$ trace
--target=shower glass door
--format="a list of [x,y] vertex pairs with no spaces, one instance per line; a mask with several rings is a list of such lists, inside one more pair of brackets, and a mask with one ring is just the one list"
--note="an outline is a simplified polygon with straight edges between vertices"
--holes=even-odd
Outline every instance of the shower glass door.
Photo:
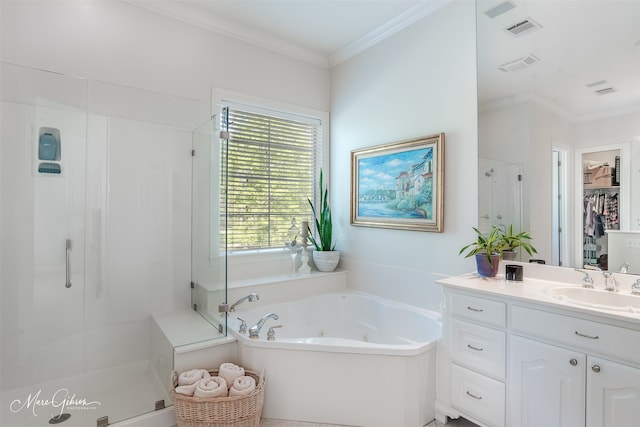
[[486,232],[495,226],[503,228],[512,224],[517,233],[522,229],[522,168],[520,164],[513,164],[505,162],[480,158],[479,163],[479,230]]
[[[83,80],[1,63],[1,102],[0,176],[1,188],[1,251],[0,255],[1,329],[0,425],[25,427],[46,425],[51,420],[65,421],[66,425],[85,426],[88,414],[99,409],[99,404],[87,395],[85,376],[86,361],[85,295],[85,168],[87,121],[86,109],[87,83]],[[88,409],[71,413],[72,402],[66,400],[74,395],[79,399],[86,399],[86,404],[72,403]],[[56,404],[37,404],[54,400]]]
[[32,427],[45,425],[50,421],[69,427],[97,426],[98,420],[112,424],[156,409],[156,403],[163,400],[169,405],[167,372],[173,370],[173,349],[161,354],[154,344],[154,337],[162,334],[155,319],[184,311],[192,315],[190,291],[191,265],[192,130],[210,115],[208,103],[0,63],[1,69],[0,216],[0,289],[1,295],[0,422],[1,426]]

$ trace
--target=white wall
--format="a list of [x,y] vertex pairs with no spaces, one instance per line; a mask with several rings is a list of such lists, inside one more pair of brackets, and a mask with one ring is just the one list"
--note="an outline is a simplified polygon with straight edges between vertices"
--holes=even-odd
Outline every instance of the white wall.
[[55,0],[3,1],[1,5],[2,32],[0,53],[2,61],[148,90],[191,98],[209,100],[212,86],[325,111],[329,109],[329,74],[327,70],[145,10],[120,1]]
[[[475,15],[474,2],[454,1],[430,16],[333,69],[331,75],[332,150],[331,155],[331,197],[336,225],[337,247],[343,252],[342,265],[348,269],[351,283],[357,288],[402,301],[438,309],[440,300],[439,287],[434,285],[435,273],[454,274],[475,270],[473,262],[457,256],[459,248],[473,239],[471,227],[477,225],[477,125]],[[445,209],[443,234],[359,227],[350,226],[350,150],[434,134],[445,132]]]

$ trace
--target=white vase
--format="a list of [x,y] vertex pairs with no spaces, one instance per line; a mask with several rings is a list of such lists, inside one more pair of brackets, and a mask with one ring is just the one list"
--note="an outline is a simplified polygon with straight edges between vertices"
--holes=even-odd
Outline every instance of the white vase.
[[328,272],[334,271],[339,261],[340,257],[340,251],[321,251],[313,250],[313,260],[316,266],[319,271]]

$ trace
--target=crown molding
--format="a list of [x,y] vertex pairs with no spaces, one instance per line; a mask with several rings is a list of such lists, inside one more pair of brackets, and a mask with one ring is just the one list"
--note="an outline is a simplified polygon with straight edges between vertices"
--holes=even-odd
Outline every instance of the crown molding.
[[319,52],[237,22],[223,19],[207,11],[199,9],[182,2],[176,1],[122,0],[123,2],[175,19],[251,44],[324,68],[330,68],[341,63],[411,25],[439,9],[452,0],[437,0],[421,1],[394,18],[330,55],[326,55]]
[[575,118],[574,122],[585,122],[617,117],[629,114],[640,113],[640,105],[632,105],[630,106],[624,107],[595,113],[582,115]]
[[478,112],[481,113],[508,108],[508,107],[527,103],[535,104],[563,118],[568,121],[572,122],[576,121],[576,117],[568,111],[550,102],[544,100],[534,95],[523,95],[519,96],[511,96],[502,98],[479,104],[478,107]]
[[188,23],[225,36],[251,44],[325,68],[329,68],[328,57],[325,55],[286,40],[234,21],[224,19],[206,11],[200,10],[185,3],[169,1],[121,0],[124,2],[162,15]]
[[566,110],[553,103],[542,99],[534,95],[524,95],[520,96],[514,96],[502,98],[479,104],[477,112],[481,113],[508,108],[508,107],[526,103],[534,104],[543,108],[572,123],[577,123],[586,122],[609,118],[616,117],[628,114],[640,113],[640,104],[593,113],[579,115]]
[[343,62],[377,44],[396,33],[408,27],[441,8],[452,0],[433,0],[431,1],[422,1],[413,6],[390,20],[339,50],[330,55],[328,59],[330,68]]

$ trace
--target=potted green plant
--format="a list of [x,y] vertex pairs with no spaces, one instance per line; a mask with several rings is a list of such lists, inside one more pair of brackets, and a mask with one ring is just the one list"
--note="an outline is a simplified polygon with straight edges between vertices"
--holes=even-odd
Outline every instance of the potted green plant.
[[328,189],[323,186],[323,173],[320,169],[319,186],[319,205],[315,206],[309,198],[308,201],[311,207],[314,219],[315,233],[309,233],[309,239],[315,248],[312,256],[317,269],[321,271],[333,271],[337,266],[340,256],[340,252],[335,250],[335,243],[333,240],[333,229],[331,211],[329,201]]
[[459,250],[459,255],[466,251],[465,259],[475,255],[477,270],[478,274],[483,277],[493,277],[497,274],[503,246],[501,230],[497,227],[493,227],[488,233],[482,233],[478,228],[473,227],[477,237],[475,241],[466,245]]
[[502,256],[504,260],[515,260],[517,253],[517,248],[522,248],[531,256],[537,253],[536,248],[529,243],[532,238],[529,232],[525,231],[515,234],[513,225],[512,224],[503,229],[500,229],[500,234],[502,249]]

